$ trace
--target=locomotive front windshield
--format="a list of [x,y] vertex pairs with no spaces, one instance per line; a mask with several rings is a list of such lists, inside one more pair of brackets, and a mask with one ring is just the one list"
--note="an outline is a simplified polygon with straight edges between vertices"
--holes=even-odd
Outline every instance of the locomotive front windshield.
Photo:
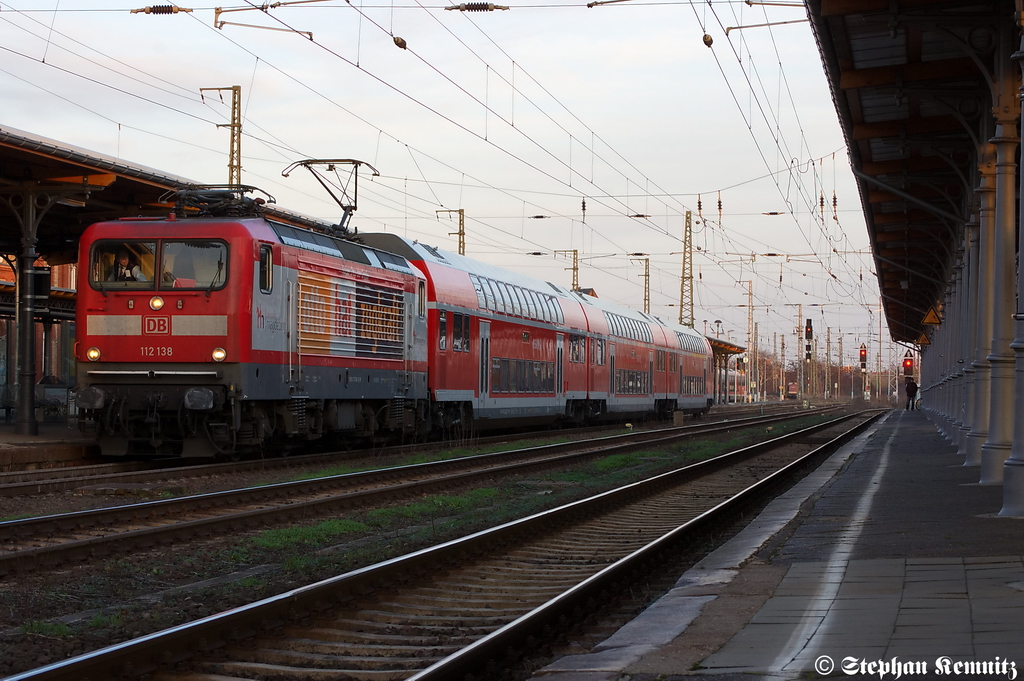
[[220,240],[183,240],[133,241],[104,241],[94,245],[90,267],[91,279],[94,286],[101,289],[122,288],[137,290],[195,289],[208,290],[221,288],[226,284],[228,272],[228,245]]

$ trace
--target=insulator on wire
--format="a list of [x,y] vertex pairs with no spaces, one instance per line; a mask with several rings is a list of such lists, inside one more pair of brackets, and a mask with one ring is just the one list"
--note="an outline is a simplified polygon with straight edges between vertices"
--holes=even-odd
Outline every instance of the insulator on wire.
[[459,5],[450,6],[445,8],[446,10],[450,10],[470,12],[478,12],[500,10],[509,10],[507,6],[496,5],[492,3],[479,3],[463,3]]
[[167,14],[176,14],[180,12],[190,13],[194,10],[190,8],[184,8],[173,5],[157,5],[155,6],[149,6],[142,8],[129,10],[131,13],[158,14],[158,15]]
[[837,196],[835,190],[834,190],[832,199],[833,217],[835,221],[838,221],[837,208]]

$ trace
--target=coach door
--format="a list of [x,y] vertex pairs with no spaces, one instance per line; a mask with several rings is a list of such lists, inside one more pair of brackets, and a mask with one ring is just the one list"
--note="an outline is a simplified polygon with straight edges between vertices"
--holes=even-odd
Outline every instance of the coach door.
[[615,393],[616,369],[616,360],[615,343],[609,342],[608,345],[610,370],[609,373],[609,389],[608,393],[611,398]]
[[648,394],[652,395],[656,395],[658,391],[655,382],[655,352],[650,350],[649,357],[649,367],[648,390]]
[[556,397],[562,397],[564,393],[564,334],[559,334],[556,334],[556,366],[555,387]]
[[489,396],[490,388],[489,384],[490,380],[490,323],[482,320],[479,323],[479,370],[478,385],[479,391],[478,408],[482,408],[486,406],[486,400]]

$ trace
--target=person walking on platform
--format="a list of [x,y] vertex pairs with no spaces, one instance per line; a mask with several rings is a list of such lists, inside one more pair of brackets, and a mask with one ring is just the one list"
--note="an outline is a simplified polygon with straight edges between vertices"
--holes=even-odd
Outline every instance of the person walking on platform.
[[905,386],[905,390],[907,398],[905,409],[908,410],[912,410],[916,409],[916,398],[918,390],[918,386],[912,377],[908,377]]

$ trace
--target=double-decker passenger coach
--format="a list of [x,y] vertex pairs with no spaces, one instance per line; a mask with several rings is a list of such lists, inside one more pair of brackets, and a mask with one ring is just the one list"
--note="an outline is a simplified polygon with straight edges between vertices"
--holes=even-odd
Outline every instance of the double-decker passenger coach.
[[451,425],[472,422],[474,428],[503,427],[520,424],[640,418],[653,414],[665,417],[678,410],[695,415],[709,411],[711,404],[711,349],[707,340],[692,328],[667,323],[654,316],[613,304],[590,295],[448,252],[392,234],[363,234],[360,239],[376,248],[402,255],[427,278],[429,383],[434,419]]

